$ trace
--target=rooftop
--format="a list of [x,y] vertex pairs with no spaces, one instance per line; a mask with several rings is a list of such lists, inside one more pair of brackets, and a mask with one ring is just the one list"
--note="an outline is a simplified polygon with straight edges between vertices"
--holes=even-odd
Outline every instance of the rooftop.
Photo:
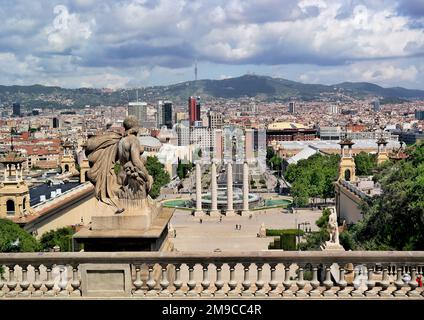
[[[50,193],[55,192],[57,196],[57,191],[59,188],[61,193],[71,190],[81,184],[78,182],[67,182],[63,183],[53,184],[50,185],[45,183],[31,188],[29,189],[30,195],[30,205],[33,206],[52,198],[52,194]],[[45,200],[41,201],[40,196],[44,196],[43,195],[45,196]]]
[[269,124],[267,129],[270,130],[277,130],[294,129],[307,129],[307,127],[303,125],[298,123],[286,122],[275,122],[270,124]]

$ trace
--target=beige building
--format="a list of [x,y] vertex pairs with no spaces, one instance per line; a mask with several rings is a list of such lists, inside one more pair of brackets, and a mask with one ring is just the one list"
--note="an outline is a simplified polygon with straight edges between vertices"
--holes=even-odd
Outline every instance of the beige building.
[[7,155],[0,160],[4,167],[4,172],[3,179],[0,185],[0,218],[20,219],[29,214],[31,210],[30,205],[30,198],[28,185],[26,183],[23,179],[23,168],[22,164],[27,161],[12,150]]

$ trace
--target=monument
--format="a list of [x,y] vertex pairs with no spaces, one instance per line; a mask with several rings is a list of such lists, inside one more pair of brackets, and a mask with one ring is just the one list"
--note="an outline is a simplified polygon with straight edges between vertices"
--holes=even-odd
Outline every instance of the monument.
[[98,215],[93,215],[90,226],[79,231],[74,237],[76,247],[83,247],[85,251],[153,251],[170,249],[171,245],[168,241],[168,224],[174,209],[164,208],[151,198],[149,194],[153,181],[145,166],[144,160],[141,156],[144,151],[137,137],[139,129],[139,123],[137,117],[129,116],[124,120],[123,125],[125,130],[124,134],[110,132],[101,136],[92,137],[87,141],[86,152],[90,168],[87,173],[87,178],[95,187],[95,195],[99,202],[98,207]]

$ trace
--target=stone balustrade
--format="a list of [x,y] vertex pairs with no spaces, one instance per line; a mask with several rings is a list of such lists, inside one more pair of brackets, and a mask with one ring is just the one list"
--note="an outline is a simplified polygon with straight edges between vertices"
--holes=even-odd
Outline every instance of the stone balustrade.
[[372,299],[424,299],[423,288],[418,286],[417,277],[422,277],[424,262],[424,251],[380,252],[363,251],[335,252],[320,251],[300,252],[276,251],[257,251],[253,252],[140,252],[17,253],[0,253],[0,266],[2,266],[2,276],[0,282],[0,299],[39,298],[90,298],[109,297],[144,298],[203,298],[256,298],[305,299],[343,299],[347,298]]

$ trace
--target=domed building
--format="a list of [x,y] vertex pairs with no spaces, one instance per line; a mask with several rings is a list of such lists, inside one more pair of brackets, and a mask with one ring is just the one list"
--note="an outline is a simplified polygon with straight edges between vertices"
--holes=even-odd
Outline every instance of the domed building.
[[139,136],[138,138],[141,145],[142,146],[144,147],[144,151],[148,152],[152,154],[156,154],[160,149],[162,145],[162,144],[159,140],[159,139],[149,136],[145,135],[147,136]]

